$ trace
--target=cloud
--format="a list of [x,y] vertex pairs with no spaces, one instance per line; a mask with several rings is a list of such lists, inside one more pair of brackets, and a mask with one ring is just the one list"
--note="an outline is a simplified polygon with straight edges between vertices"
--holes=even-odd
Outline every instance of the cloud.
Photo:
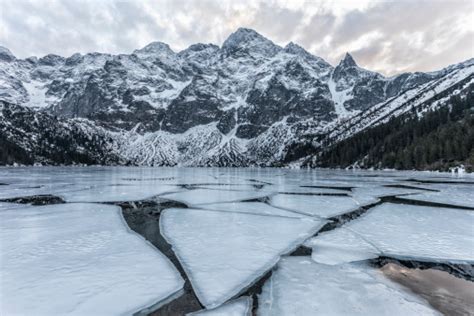
[[286,45],[290,40],[298,43],[314,54],[324,58],[333,64],[337,64],[346,51],[350,51],[360,65],[389,75],[405,71],[426,71],[439,69],[450,64],[474,57],[474,0],[468,0],[406,0],[396,1],[374,0],[355,1],[252,0],[145,0],[141,1],[125,0],[0,0],[0,45],[6,46],[18,57],[40,56],[50,53],[69,56],[76,52],[84,53],[94,51],[113,53],[128,53],[153,41],[167,42],[176,52],[198,42],[222,44],[228,35],[240,26],[253,28],[279,45]]
[[[328,45],[334,49],[332,57],[340,58],[347,51],[351,51],[356,59],[362,64],[370,68],[384,72],[389,73],[413,70],[432,70],[464,59],[474,57],[473,16],[474,3],[470,1],[452,0],[454,1],[386,1],[376,3],[371,7],[363,11],[353,10],[341,17],[338,25],[332,34],[332,40]],[[462,48],[454,45],[460,38],[464,38],[466,47]],[[368,34],[378,34],[371,38]],[[443,55],[443,59],[438,58]]]

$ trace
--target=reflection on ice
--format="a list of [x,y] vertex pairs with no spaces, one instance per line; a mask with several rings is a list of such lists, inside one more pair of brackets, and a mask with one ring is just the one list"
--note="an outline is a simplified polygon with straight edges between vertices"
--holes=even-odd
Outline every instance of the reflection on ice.
[[213,308],[222,304],[250,285],[276,263],[281,255],[290,252],[320,228],[325,222],[308,218],[303,219],[216,211],[192,209],[167,209],[162,212],[160,223],[162,233],[171,245],[185,270],[201,303],[208,308]]
[[0,292],[1,299],[0,315],[106,315],[130,314],[180,293],[184,281],[168,259],[137,235],[131,233],[124,223],[118,207],[95,204],[74,204],[18,208],[0,211],[0,244],[1,262],[0,277],[1,281]]
[[446,272],[435,269],[410,269],[394,263],[388,263],[381,268],[381,271],[390,279],[408,288],[428,301],[434,307],[445,315],[453,315],[458,316],[471,315],[474,310],[474,282],[463,279],[452,275]]
[[362,264],[351,264],[330,266],[313,262],[309,257],[284,257],[280,261],[271,278],[267,281],[259,298],[259,306],[258,315],[265,316],[294,315],[308,316],[315,315],[359,315],[363,316],[374,315],[385,315],[389,316],[398,315],[440,315],[429,304],[393,282],[387,279],[378,271]]

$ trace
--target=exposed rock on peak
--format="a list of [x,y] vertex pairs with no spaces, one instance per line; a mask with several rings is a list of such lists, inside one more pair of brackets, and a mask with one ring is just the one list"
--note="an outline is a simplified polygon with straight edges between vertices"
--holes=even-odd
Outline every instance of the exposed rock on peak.
[[304,48],[293,42],[289,42],[284,48],[284,51],[291,54],[298,55],[302,55],[304,56],[308,55],[312,55],[304,49]]
[[351,55],[351,54],[347,52],[344,57],[339,64],[340,67],[348,68],[351,67],[356,67],[357,65],[355,61]]
[[1,46],[0,47],[0,61],[8,61],[6,62],[12,61],[16,59],[15,57],[8,48]]
[[183,54],[183,53],[192,51],[195,52],[206,50],[218,50],[219,48],[217,45],[209,43],[210,44],[198,43],[197,44],[193,44],[191,45],[186,49],[180,52],[179,53],[179,54]]
[[79,64],[82,60],[83,57],[82,56],[80,53],[76,53],[72,55],[65,60],[66,65],[71,66],[73,66]]
[[218,55],[220,49],[217,45],[211,44],[207,44],[197,43],[199,44],[194,44],[190,46],[186,49],[178,53],[178,57],[186,61],[190,64],[195,68],[198,67],[199,71],[204,67],[208,66],[215,61]]
[[49,66],[56,66],[64,62],[65,60],[65,58],[61,56],[53,54],[49,54],[39,59],[39,61],[38,61],[40,65]]
[[239,28],[236,32],[232,33],[225,41],[222,46],[222,49],[228,53],[233,53],[239,51],[245,51],[251,53],[256,53],[265,56],[269,57],[273,56],[281,50],[281,48],[268,39],[263,36],[255,31],[251,29],[245,28]]
[[333,67],[322,58],[313,55],[297,44],[290,42],[284,47],[283,51],[286,53],[294,55],[299,56],[304,59],[313,63],[314,63],[317,68],[328,69],[332,68]]
[[134,51],[133,53],[138,55],[173,55],[175,54],[168,44],[161,42],[156,41],[151,43],[140,49]]

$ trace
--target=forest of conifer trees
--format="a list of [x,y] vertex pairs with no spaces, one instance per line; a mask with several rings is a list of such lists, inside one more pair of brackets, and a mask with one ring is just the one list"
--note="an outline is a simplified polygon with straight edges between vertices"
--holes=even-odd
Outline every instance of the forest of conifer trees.
[[396,169],[437,170],[446,171],[453,167],[464,165],[467,171],[474,171],[474,85],[470,85],[468,94],[464,97],[452,96],[447,104],[436,110],[427,113],[420,117],[415,109],[404,115],[393,118],[387,122],[357,134],[333,146],[319,155],[317,164],[321,167],[339,167],[344,168],[352,166]]

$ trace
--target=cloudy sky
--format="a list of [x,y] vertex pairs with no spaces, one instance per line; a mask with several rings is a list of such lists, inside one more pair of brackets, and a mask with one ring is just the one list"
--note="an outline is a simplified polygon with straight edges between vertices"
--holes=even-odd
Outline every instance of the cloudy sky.
[[349,51],[361,66],[390,75],[405,71],[424,71],[435,70],[474,57],[474,0],[313,0],[309,1],[291,0],[255,0],[251,1],[237,0],[134,0],[0,0],[0,45],[7,47],[18,57],[41,56],[50,53],[68,56],[76,52],[84,53],[94,51],[113,53],[128,53],[153,41],[167,42],[176,52],[198,42],[221,44],[238,27],[251,27],[281,46],[292,41],[336,65],[345,52]]

